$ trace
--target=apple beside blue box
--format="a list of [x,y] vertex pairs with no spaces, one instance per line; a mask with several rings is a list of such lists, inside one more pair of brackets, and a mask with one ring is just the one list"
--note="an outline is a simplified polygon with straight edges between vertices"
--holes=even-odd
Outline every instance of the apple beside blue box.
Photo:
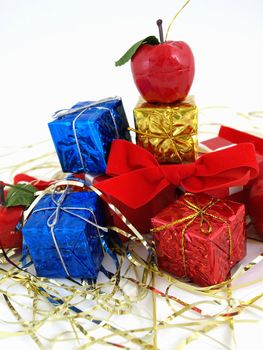
[[37,204],[25,224],[22,230],[24,244],[27,248],[31,257],[38,276],[53,278],[61,278],[65,277],[84,278],[95,280],[99,272],[104,254],[104,243],[107,238],[107,233],[97,227],[105,225],[102,209],[101,200],[94,192],[69,192],[64,196],[58,193],[44,195]]
[[111,144],[114,139],[122,139],[131,140],[128,128],[128,123],[121,98],[115,97],[93,102],[89,101],[77,103],[71,109],[58,111],[54,116],[54,120],[48,124],[62,169],[65,172],[78,173],[82,172],[95,173],[104,173],[106,169],[107,159],[110,149]]

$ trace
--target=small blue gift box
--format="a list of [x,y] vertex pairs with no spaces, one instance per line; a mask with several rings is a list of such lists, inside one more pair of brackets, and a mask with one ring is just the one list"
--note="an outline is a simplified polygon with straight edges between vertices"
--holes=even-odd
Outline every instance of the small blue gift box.
[[64,110],[57,112],[54,117],[56,119],[48,124],[53,140],[63,171],[75,173],[83,172],[96,173],[104,173],[106,169],[107,159],[112,141],[115,139],[125,139],[131,141],[128,129],[128,124],[121,98],[110,98],[96,102],[81,102],[75,105],[69,110]]
[[38,276],[54,278],[59,277],[69,277],[95,279],[100,269],[103,256],[103,252],[104,232],[98,228],[98,225],[104,225],[102,210],[100,199],[94,192],[72,192],[65,194],[46,194],[36,205],[24,226],[22,230],[23,237],[32,259]]

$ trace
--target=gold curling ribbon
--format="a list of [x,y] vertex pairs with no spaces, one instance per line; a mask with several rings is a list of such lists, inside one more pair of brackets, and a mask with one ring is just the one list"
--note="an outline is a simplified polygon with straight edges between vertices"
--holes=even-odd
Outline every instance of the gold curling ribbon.
[[[142,342],[142,339],[135,339],[137,338],[130,335],[135,331],[136,333],[145,331],[152,332],[152,328],[150,326],[149,328],[124,331],[114,328],[106,322],[102,327],[110,331],[112,333],[109,335],[98,339],[92,338],[94,337],[89,337],[89,343],[84,345],[83,349],[87,347],[92,344],[101,344],[106,343],[106,339],[114,334],[119,335],[134,343],[144,347],[146,350],[146,344]],[[65,302],[64,307],[55,308],[60,311],[62,317],[62,315],[69,321],[76,319],[78,317],[85,316],[85,319],[89,320],[91,316],[85,312],[78,316],[70,317],[67,313],[70,299],[64,298]],[[175,327],[177,326],[167,324],[175,317],[181,315],[187,310],[193,310],[193,305],[187,307],[173,316],[172,314],[166,321],[157,321],[156,329],[159,330],[164,328]],[[226,318],[233,315],[228,314],[227,316],[219,315],[209,321],[209,323],[214,322],[214,327],[218,327],[226,321],[222,321],[218,318],[221,316]],[[204,327],[202,332],[197,335],[205,335],[209,331],[209,327]],[[183,328],[191,326],[191,325],[186,323],[182,324],[176,325]],[[81,330],[75,323],[75,325],[81,332],[86,333],[86,337],[88,337],[87,331],[83,329]],[[200,319],[197,321],[191,324],[197,326],[201,325]],[[75,288],[71,290],[73,291],[80,295],[80,291]],[[152,271],[155,273],[158,271],[153,271],[151,267],[148,265],[147,271]],[[149,344],[147,344],[147,347],[153,349],[153,347]],[[197,339],[194,336],[190,341]],[[150,290],[155,293],[155,288]],[[99,293],[96,293],[96,296],[100,297]],[[237,315],[238,309],[237,311],[233,310]],[[253,301],[257,300],[254,297]],[[94,310],[98,308],[96,306]],[[89,310],[89,314],[90,312],[92,310]],[[144,245],[147,246],[147,244]],[[137,265],[140,266],[140,264]],[[240,310],[241,312],[241,307]]]
[[[126,256],[132,264],[136,266],[141,267],[156,274],[160,277],[165,279],[169,282],[189,292],[200,294],[202,295],[207,294],[219,300],[225,300],[225,298],[217,294],[218,292],[230,282],[236,280],[244,274],[249,270],[259,264],[263,259],[263,253],[260,254],[254,259],[245,266],[241,266],[229,280],[213,285],[205,287],[201,287],[192,285],[170,275],[164,272],[159,270],[158,266],[152,262],[151,265],[133,251],[125,251]],[[152,252],[150,253],[155,254],[155,250],[152,244],[145,239],[138,231],[127,219],[119,210],[114,204],[110,203],[106,196],[102,192],[96,188],[90,185],[90,189],[97,193],[107,204],[110,208],[127,226],[133,232],[133,236],[129,233],[116,227],[110,227],[110,229],[125,236],[130,238],[135,239],[144,246],[146,250]],[[183,305],[187,305],[178,298],[178,302]],[[232,209],[225,203],[223,204],[232,211]],[[231,238],[232,238],[230,230],[229,232]],[[199,312],[201,310],[193,310]],[[239,289],[237,287],[233,289]]]
[[199,227],[200,225],[200,230],[203,234],[210,235],[212,232],[212,225],[209,219],[210,218],[220,221],[227,225],[228,234],[229,238],[229,260],[232,255],[232,234],[230,226],[228,222],[224,219],[218,216],[208,212],[212,207],[220,202],[228,207],[227,208],[233,210],[229,206],[219,199],[212,198],[208,203],[201,207],[197,200],[196,196],[190,193],[185,193],[184,196],[188,197],[192,196],[195,199],[196,203],[193,202],[185,198],[184,199],[185,204],[187,208],[193,210],[194,213],[180,219],[175,220],[170,223],[151,229],[151,232],[158,232],[166,229],[173,226],[186,222],[182,230],[181,244],[182,250],[182,257],[185,274],[186,276],[186,267],[185,244],[185,234],[188,228],[194,223],[196,219],[200,218]]
[[[89,344],[89,345],[94,344],[100,344],[106,341],[107,337],[111,336],[110,335],[104,338],[97,339],[90,337]],[[213,318],[208,322],[214,324],[214,328],[219,326],[225,322],[224,320],[219,321],[219,316],[213,319]],[[170,325],[165,322],[161,321],[161,323],[158,322],[157,329],[169,328],[170,327],[175,327],[175,325]],[[118,334],[123,337],[128,338],[128,334],[121,331],[120,333],[118,332],[120,331],[111,329],[110,331],[115,333]],[[204,327],[203,331],[196,334],[199,336],[203,335],[207,337],[206,332],[208,332],[208,328]],[[70,319],[67,314],[66,316],[67,305],[65,305],[64,312],[64,316],[61,314],[61,316],[62,316],[70,320]],[[153,329],[150,328],[146,329],[137,329],[136,332],[149,331],[153,331],[151,330]],[[184,328],[191,325],[184,323],[186,324],[181,324],[177,326]],[[256,298],[253,298],[253,300],[249,301],[250,306],[252,304],[251,303],[256,301]],[[195,324],[196,326],[201,325],[200,321],[196,321]],[[198,337],[190,337],[193,339],[189,339],[189,342],[196,339]],[[80,317],[84,316],[84,318],[87,318],[83,315],[86,313],[82,313]],[[247,306],[248,302],[242,304],[245,306]],[[181,311],[185,312],[187,310],[185,309]],[[239,313],[243,310],[240,308]],[[61,309],[61,313],[62,313],[64,309]],[[38,282],[41,279],[37,279]],[[83,346],[83,349],[87,347]],[[75,289],[74,287],[75,291],[78,291]],[[179,312],[177,315],[179,316]],[[84,329],[83,331],[86,333]],[[88,348],[88,344],[86,344],[87,346]],[[194,325],[194,323],[191,324]],[[257,299],[259,298],[258,296]],[[134,340],[136,339],[131,339]],[[150,349],[150,344],[149,347]]]
[[173,18],[171,22],[168,27],[165,38],[165,41],[167,41],[169,30],[170,32],[170,29],[174,22],[177,17],[186,6],[190,1],[191,0],[187,0],[179,10]]
[[[4,269],[0,269],[3,274],[0,283],[3,283],[12,278],[16,284],[24,285],[28,292],[36,292],[38,297],[39,304],[43,303],[43,298],[50,298],[49,294],[42,291],[38,288],[43,286],[47,290],[51,290],[51,288],[62,288],[62,296],[57,298],[62,298],[65,302],[63,306],[55,307],[52,311],[41,310],[40,305],[34,302],[34,308],[38,315],[46,315],[45,319],[29,322],[36,332],[39,328],[41,323],[60,320],[59,319],[68,321],[80,319],[81,324],[77,327],[81,333],[85,334],[87,342],[82,348],[83,349],[95,344],[103,346],[110,345],[125,349],[130,349],[124,345],[112,343],[106,339],[117,334],[127,341],[129,338],[132,343],[136,336],[135,333],[147,331],[152,333],[152,327],[123,331],[109,326],[108,321],[100,327],[108,330],[110,334],[104,337],[99,338],[88,335],[92,329],[87,329],[82,320],[89,321],[93,319],[89,312],[96,311],[97,306],[84,311],[80,314],[72,316],[68,316],[69,300],[75,296],[65,297],[65,291],[72,293],[76,296],[86,298],[90,295],[94,295],[94,301],[100,297],[99,293],[106,284],[102,283],[95,286],[96,292],[83,285],[83,289],[80,285],[75,286],[64,285],[61,281],[50,280],[46,279],[26,276],[22,273],[12,268],[8,271],[4,271]],[[157,330],[172,327],[179,327],[187,329],[194,333],[185,340],[185,342],[180,349],[192,341],[201,336],[207,336],[210,329],[223,325],[228,318],[240,314],[246,307],[253,307],[263,312],[263,309],[253,304],[263,297],[262,293],[247,301],[241,301],[234,299],[238,304],[229,306],[230,309],[228,314],[214,315],[212,319],[207,320],[209,324],[200,329],[202,324],[199,320],[191,324],[187,323],[183,324],[171,325],[162,321],[157,323]],[[145,270],[154,272],[157,276],[165,278],[186,291],[206,293],[213,298],[218,298],[214,293],[220,291],[220,288],[226,286],[226,282],[207,288],[199,288],[182,283],[175,279],[171,279],[155,270],[153,266],[145,266]],[[263,260],[263,254],[261,254],[246,266],[241,268],[243,274]],[[17,333],[0,332],[0,336],[3,337],[12,335],[15,336],[26,334],[30,335],[27,328]],[[135,281],[144,289],[146,288],[157,295],[163,297],[158,290],[147,283],[144,287],[140,281]],[[62,337],[68,333],[64,332],[52,339],[47,339],[53,346],[56,341],[65,341]],[[193,309],[196,304],[191,304],[176,315],[183,315],[185,311]],[[140,340],[133,342],[146,350],[146,344]],[[176,302],[175,297],[165,293],[165,297]],[[236,273],[231,280],[236,279],[241,276]],[[194,325],[199,327],[197,331],[190,327]],[[119,278],[128,278],[125,273]],[[147,348],[152,348],[151,344],[147,344]],[[45,339],[44,335],[40,335],[41,339]],[[9,298],[11,301],[11,294],[8,292]],[[244,322],[238,319],[234,322]],[[15,292],[12,296],[19,296]],[[250,320],[245,320],[245,322],[254,322]],[[208,303],[208,300],[199,303]],[[138,266],[143,267],[138,261]],[[72,303],[77,306],[77,301]],[[22,320],[21,324],[23,327],[24,323]],[[254,281],[247,284],[254,284]],[[61,294],[58,290],[56,294]],[[205,318],[210,315],[204,315]],[[139,237],[135,238],[140,241]],[[134,339],[132,336],[134,332]],[[135,282],[130,279],[131,282]]]
[[[234,332],[232,316],[236,315],[238,311],[234,311],[230,313],[218,315],[213,316],[205,314],[200,309],[196,308],[195,304],[188,304],[188,306],[185,306],[182,310],[171,315],[164,321],[159,321],[156,325],[156,320],[154,316],[154,325],[153,329],[155,337],[154,338],[154,346],[156,346],[157,340],[157,331],[160,327],[164,326],[164,328],[175,326],[168,324],[173,318],[184,314],[188,310],[196,311],[202,314],[204,318],[203,321],[206,321],[208,317],[208,324],[203,328],[202,332],[193,333],[193,337],[189,337],[186,342],[181,346],[183,347],[190,342],[195,339],[202,335],[206,336],[220,344],[225,345],[220,342],[206,334],[210,330],[219,326],[226,321],[230,322],[232,338],[234,338]],[[153,275],[156,274],[163,277],[166,277],[165,274],[161,274],[156,265],[145,262],[145,265],[142,258],[131,252],[127,252],[127,256],[129,260],[137,266],[144,266],[145,270],[152,271]],[[144,241],[144,246],[146,246],[146,241],[137,235],[137,233],[133,226],[129,223],[127,219],[120,213],[116,207],[111,204],[106,200],[107,203],[115,212],[127,225],[131,229],[133,233],[140,242]],[[211,228],[211,225],[205,216],[203,217],[202,228],[205,222],[207,226],[206,232],[210,233],[209,224]],[[154,287],[146,286],[149,289],[155,294],[162,296]],[[220,287],[224,287],[230,281],[226,282],[216,285],[217,291]],[[111,229],[115,230],[121,234],[125,234],[125,231],[112,227]],[[153,297],[153,312],[156,313],[156,301]],[[202,325],[202,319],[192,323],[192,325]],[[207,209],[211,206],[216,204],[212,202],[207,204]],[[105,196],[98,191],[97,193],[105,200]],[[206,288],[201,288],[202,291],[211,291],[210,289]],[[181,328],[186,328],[187,324],[181,324]],[[195,287],[190,287],[189,290],[191,291],[195,291]],[[232,212],[232,208],[229,207],[224,203]],[[231,241],[231,230],[230,232],[230,243]],[[209,213],[213,218],[214,214]],[[224,317],[223,321],[219,320]],[[230,251],[232,254],[232,250],[230,247]],[[219,218],[222,219],[224,223],[225,219]],[[166,297],[169,298],[167,294],[166,293]],[[152,249],[152,254],[154,251]],[[179,301],[180,305],[182,303]],[[190,202],[190,204],[194,204]],[[176,301],[178,302],[178,298]]]

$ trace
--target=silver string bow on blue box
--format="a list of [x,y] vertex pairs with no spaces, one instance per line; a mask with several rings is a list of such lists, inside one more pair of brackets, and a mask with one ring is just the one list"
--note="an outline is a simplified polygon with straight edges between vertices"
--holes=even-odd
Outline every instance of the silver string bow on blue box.
[[63,171],[75,173],[83,172],[98,173],[104,173],[106,169],[107,159],[112,141],[115,139],[125,139],[131,141],[128,129],[128,124],[121,98],[115,97],[93,102],[88,101],[78,103],[68,110],[62,110],[55,113],[53,121],[48,124],[53,140]]
[[59,277],[69,277],[95,279],[100,269],[104,253],[105,240],[107,233],[107,228],[103,227],[104,221],[100,199],[94,192],[70,192],[66,189],[62,194],[58,193],[48,194],[44,195],[36,205],[25,224],[22,230],[23,237],[32,259],[38,276],[54,278]]

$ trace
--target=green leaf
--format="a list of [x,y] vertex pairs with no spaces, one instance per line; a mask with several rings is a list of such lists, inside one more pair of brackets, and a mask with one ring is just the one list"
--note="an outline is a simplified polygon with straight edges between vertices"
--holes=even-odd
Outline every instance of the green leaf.
[[159,43],[158,39],[154,36],[149,36],[144,39],[139,41],[132,46],[119,60],[115,62],[115,66],[120,66],[124,64],[129,61],[139,48],[142,45],[146,44],[155,45],[159,44]]
[[8,192],[8,193],[5,206],[8,207],[20,205],[25,206],[29,206],[34,200],[35,199],[34,194],[37,190],[36,188],[29,184],[18,184],[13,186],[12,186]]

